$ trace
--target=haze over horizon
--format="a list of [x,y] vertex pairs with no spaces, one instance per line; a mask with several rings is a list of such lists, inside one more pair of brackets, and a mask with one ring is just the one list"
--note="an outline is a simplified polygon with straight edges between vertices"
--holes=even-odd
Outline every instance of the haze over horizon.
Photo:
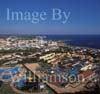
[[[0,3],[0,34],[35,34],[47,34],[45,35],[52,34],[100,34],[100,0],[41,0],[43,1],[39,0],[1,0]],[[17,21],[8,21],[5,19],[6,15],[6,9],[8,8],[15,11],[28,11],[32,12],[33,11],[37,11],[42,12],[40,11],[45,11],[48,13],[47,17],[49,18],[51,14],[51,12],[50,12],[53,8],[57,8],[63,10],[61,11],[65,11],[67,10],[71,12],[71,14],[66,24],[63,24],[60,22],[64,19],[61,19],[61,21],[56,21],[52,21],[49,19],[44,22],[40,21],[39,23],[35,24],[33,24],[28,21],[21,21],[23,22]]]

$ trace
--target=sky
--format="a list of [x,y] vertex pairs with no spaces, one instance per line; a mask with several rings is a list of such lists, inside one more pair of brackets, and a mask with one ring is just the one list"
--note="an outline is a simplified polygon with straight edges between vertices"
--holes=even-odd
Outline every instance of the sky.
[[[100,34],[100,0],[0,0],[0,34]],[[40,13],[43,11],[45,11],[47,14],[47,20],[43,21],[40,20],[40,22],[35,24],[30,22],[31,21],[13,21],[11,20],[7,21],[7,8],[8,8],[12,11],[21,11],[24,13],[25,11],[29,11],[31,13],[35,11],[36,11]],[[53,15],[52,10],[55,8],[60,9],[62,14],[62,19],[58,21],[55,21],[51,20],[51,16]],[[64,19],[63,12],[65,11],[67,14],[70,10],[70,15],[66,23],[64,25],[62,22]]]

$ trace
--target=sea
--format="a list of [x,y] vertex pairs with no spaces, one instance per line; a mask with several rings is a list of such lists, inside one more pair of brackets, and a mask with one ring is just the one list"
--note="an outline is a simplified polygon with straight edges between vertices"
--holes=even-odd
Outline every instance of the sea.
[[[60,40],[63,41],[68,45],[76,46],[85,47],[93,48],[100,49],[100,35],[5,35],[7,36],[3,35],[0,35],[0,37],[7,37],[11,36],[22,37],[26,37],[31,38],[35,36],[41,36],[45,38],[43,39],[50,40],[58,40],[56,41]],[[100,90],[98,86],[96,87],[95,88],[93,91],[89,90],[91,91],[86,91],[74,93],[75,94],[100,94]]]
[[100,49],[100,35],[31,35],[27,34],[29,35],[0,35],[0,37],[4,37],[2,36],[6,37],[13,36],[24,37],[28,37],[41,36],[45,38],[43,39],[52,40],[58,40],[56,41],[60,40],[63,41],[68,45],[76,46],[85,47],[93,48]]
[[76,46],[85,47],[93,48],[100,49],[100,35],[46,35],[46,38],[50,40],[62,40],[63,41],[68,45]]

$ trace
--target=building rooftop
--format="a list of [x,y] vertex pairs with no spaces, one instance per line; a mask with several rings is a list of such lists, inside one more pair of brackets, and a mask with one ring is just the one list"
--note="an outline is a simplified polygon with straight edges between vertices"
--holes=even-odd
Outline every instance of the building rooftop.
[[85,71],[78,75],[80,80],[84,79],[90,76],[94,73],[92,70],[89,69]]

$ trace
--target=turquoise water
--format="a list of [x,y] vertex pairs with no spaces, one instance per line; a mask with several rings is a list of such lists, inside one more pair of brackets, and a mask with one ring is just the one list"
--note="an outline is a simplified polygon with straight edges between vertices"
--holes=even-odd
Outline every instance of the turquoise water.
[[0,69],[0,74],[4,72],[5,70],[1,68]]
[[3,80],[7,80],[11,79],[11,75],[3,75],[2,78]]
[[2,74],[2,80],[7,80],[11,79],[11,75],[19,72],[19,67],[15,66],[17,67],[14,67],[8,70],[3,70],[5,69],[0,68],[0,74]]

